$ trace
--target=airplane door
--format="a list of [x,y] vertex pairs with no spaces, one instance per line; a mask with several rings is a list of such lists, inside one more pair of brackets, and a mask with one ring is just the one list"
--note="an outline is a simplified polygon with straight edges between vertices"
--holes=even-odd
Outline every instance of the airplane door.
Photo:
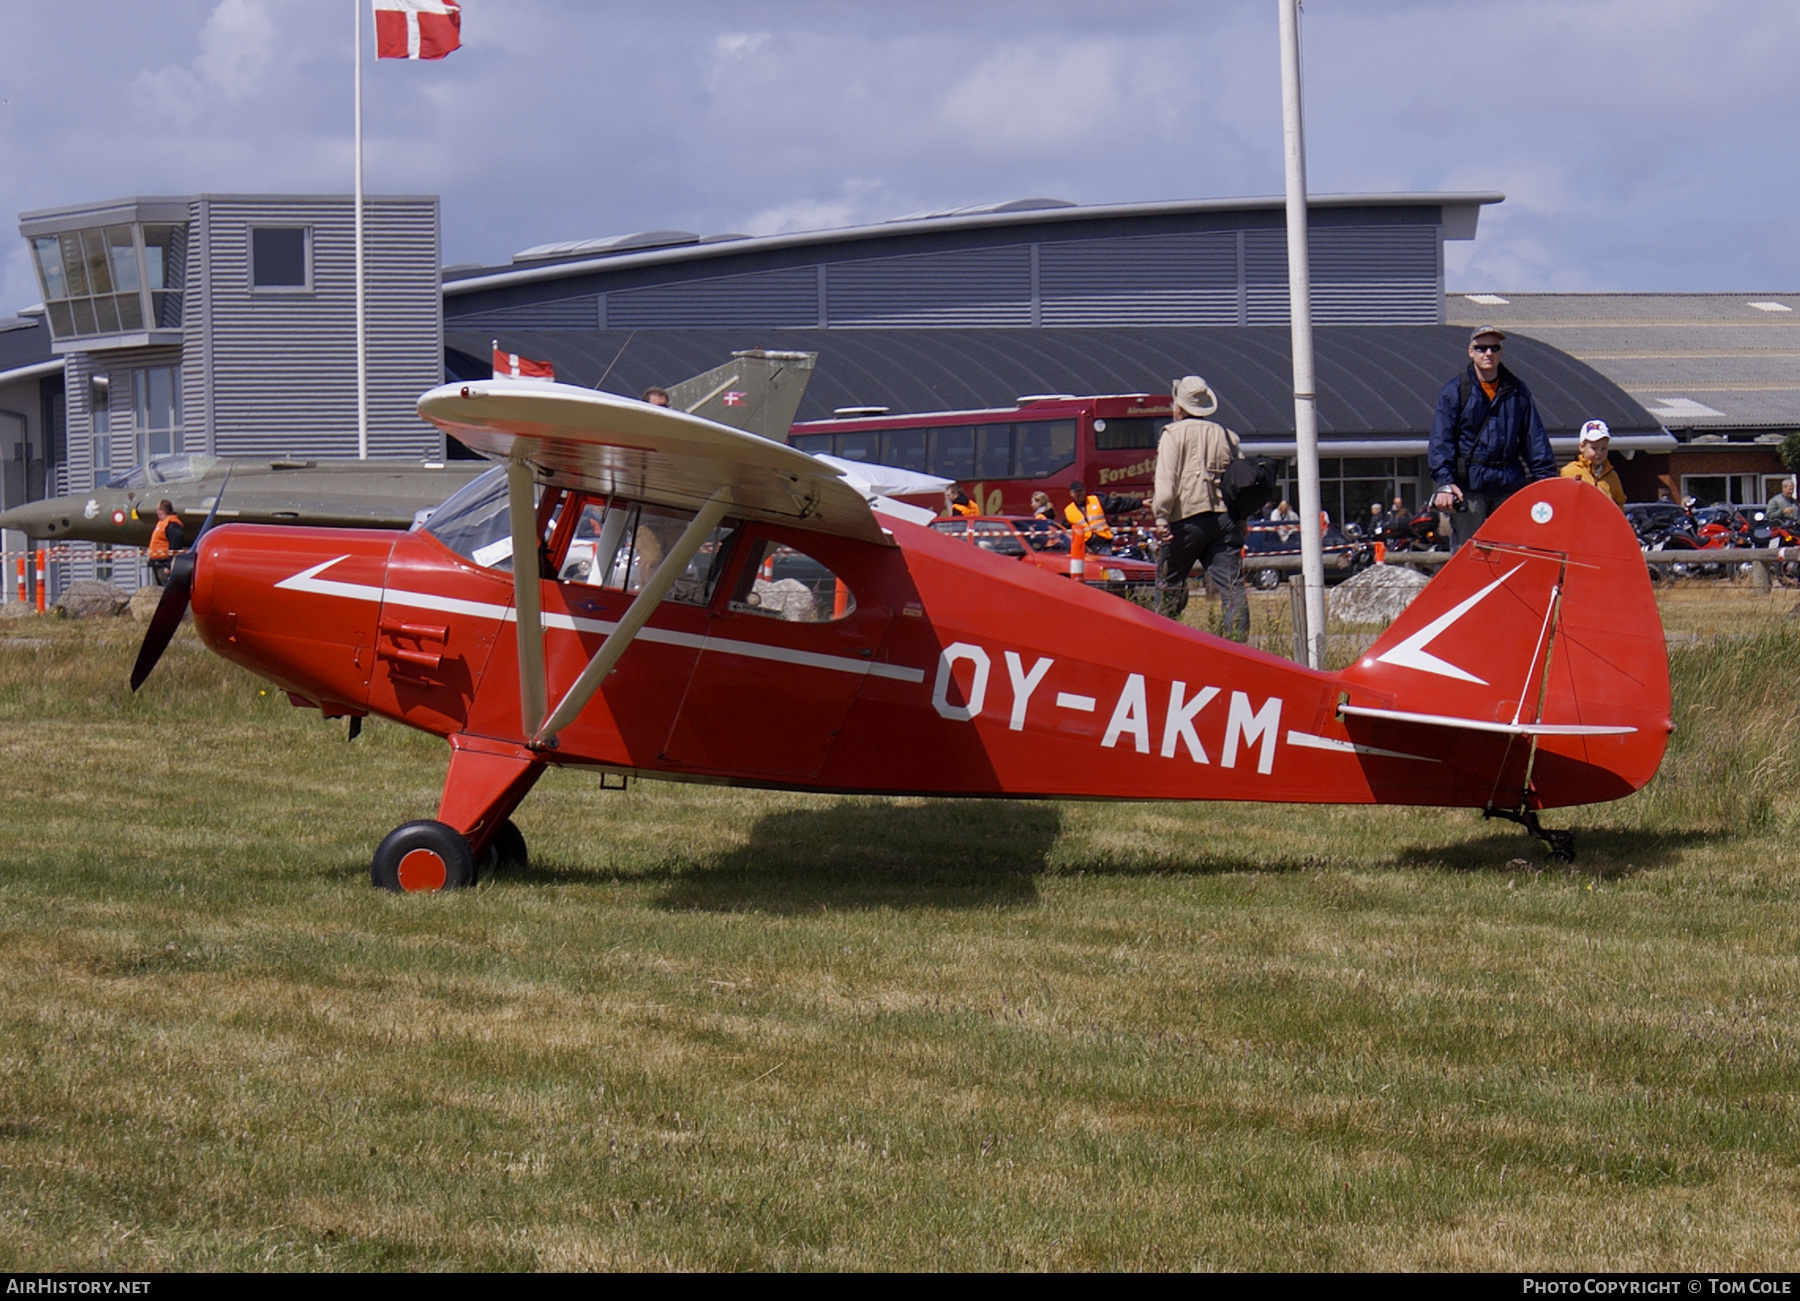
[[796,780],[817,777],[885,636],[892,613],[871,596],[863,602],[829,562],[840,541],[819,534],[804,538],[805,551],[752,530],[730,589],[712,603],[706,641],[665,745],[664,760],[681,767],[722,774]]

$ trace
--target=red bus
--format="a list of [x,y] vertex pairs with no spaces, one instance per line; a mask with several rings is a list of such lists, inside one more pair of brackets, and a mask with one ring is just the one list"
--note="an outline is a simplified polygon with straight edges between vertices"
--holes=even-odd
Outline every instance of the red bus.
[[[794,424],[788,442],[806,452],[907,469],[955,480],[987,515],[1028,515],[1033,491],[1046,491],[1059,510],[1068,502],[1068,483],[1079,479],[1090,491],[1148,497],[1152,489],[1157,441],[1172,413],[1167,393],[1078,397],[1066,395],[1020,397],[1015,407],[908,415],[842,412],[838,418]],[[919,503],[936,508],[941,501]]]

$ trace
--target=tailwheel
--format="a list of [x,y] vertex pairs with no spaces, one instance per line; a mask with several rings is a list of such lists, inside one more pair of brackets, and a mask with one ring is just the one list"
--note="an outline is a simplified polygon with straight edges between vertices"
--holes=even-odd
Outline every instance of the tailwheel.
[[528,864],[529,860],[526,840],[516,825],[509,819],[501,824],[482,859],[478,875],[483,877],[496,872],[523,870]]
[[375,887],[397,892],[429,892],[466,887],[475,883],[475,866],[468,842],[453,828],[434,819],[405,823],[388,834],[377,848],[371,866],[372,883]]
[[1490,807],[1484,810],[1484,819],[1500,818],[1520,824],[1531,835],[1543,841],[1550,851],[1553,859],[1563,862],[1573,862],[1575,858],[1575,832],[1571,830],[1546,828],[1542,826],[1534,809],[1509,810]]

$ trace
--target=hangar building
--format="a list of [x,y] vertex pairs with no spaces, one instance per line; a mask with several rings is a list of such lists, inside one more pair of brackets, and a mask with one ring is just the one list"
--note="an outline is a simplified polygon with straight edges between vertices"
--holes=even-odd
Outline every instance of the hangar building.
[[[850,406],[912,412],[1010,406],[1021,394],[1166,391],[1173,377],[1197,371],[1217,386],[1224,420],[1263,453],[1291,457],[1294,447],[1284,200],[1273,198],[1080,206],[1049,198],[926,214],[863,226],[753,238],[666,230],[524,249],[507,267],[450,267],[444,276],[446,363],[459,378],[486,374],[490,344],[555,362],[559,378],[632,394],[685,377],[748,345],[808,350],[821,354],[799,417],[818,420]],[[1504,197],[1493,193],[1314,196],[1308,210],[1325,502],[1397,494],[1417,502],[1434,400],[1442,382],[1464,364],[1467,330],[1445,325],[1443,242],[1475,237],[1481,207]],[[1639,403],[1591,368],[1549,347],[1527,343],[1512,360],[1531,385],[1554,438],[1572,455],[1575,431],[1589,417],[1608,419],[1621,452],[1665,448],[1671,440]]]

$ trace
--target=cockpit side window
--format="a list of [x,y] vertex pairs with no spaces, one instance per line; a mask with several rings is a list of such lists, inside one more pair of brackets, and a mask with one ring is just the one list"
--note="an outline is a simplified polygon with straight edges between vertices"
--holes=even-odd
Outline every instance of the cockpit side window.
[[[636,594],[656,570],[693,520],[693,513],[621,500],[591,499],[584,501],[558,568],[559,580]],[[739,525],[729,520],[714,528],[663,599],[683,604],[704,605],[710,601]]]
[[733,592],[729,608],[734,612],[753,614],[792,622],[825,623],[849,617],[857,606],[849,586],[830,569],[804,552],[770,539],[761,539],[753,546]]

